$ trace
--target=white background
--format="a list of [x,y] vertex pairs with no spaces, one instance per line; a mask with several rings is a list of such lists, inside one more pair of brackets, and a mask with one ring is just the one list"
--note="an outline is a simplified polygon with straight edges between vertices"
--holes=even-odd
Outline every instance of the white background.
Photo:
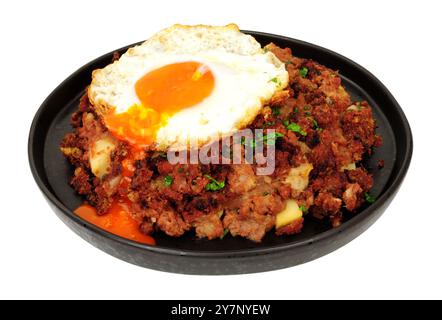
[[[441,31],[442,9],[439,1],[370,1],[364,4],[354,1],[167,1],[0,1],[0,91],[1,172],[0,179],[0,298],[172,298],[293,299],[316,298],[442,298],[442,229],[440,147],[442,127],[441,82],[442,68]],[[231,276],[189,276],[157,272],[127,264],[96,249],[71,232],[51,211],[32,178],[27,161],[27,140],[30,123],[41,102],[58,84],[79,67],[102,54],[125,45],[147,38],[157,31],[174,23],[220,25],[235,21],[241,28],[280,34],[308,41],[336,51],[359,63],[375,74],[392,92],[406,113],[414,134],[414,154],[408,174],[399,193],[384,215],[368,231],[338,251],[312,262],[288,269],[258,274]]]

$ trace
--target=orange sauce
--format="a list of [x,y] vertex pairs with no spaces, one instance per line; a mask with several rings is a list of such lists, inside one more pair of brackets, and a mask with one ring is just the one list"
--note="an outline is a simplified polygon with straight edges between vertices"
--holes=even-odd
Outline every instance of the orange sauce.
[[132,218],[129,213],[127,204],[121,201],[115,201],[111,206],[107,213],[103,215],[98,215],[96,209],[88,204],[84,204],[77,208],[74,213],[83,219],[113,234],[138,242],[151,245],[155,245],[155,240],[151,236],[143,234],[139,229],[139,222]]

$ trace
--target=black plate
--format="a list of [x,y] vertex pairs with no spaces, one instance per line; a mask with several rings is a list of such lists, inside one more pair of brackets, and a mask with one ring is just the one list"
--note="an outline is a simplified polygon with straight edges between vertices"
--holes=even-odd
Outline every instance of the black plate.
[[[412,137],[408,122],[399,105],[383,84],[365,69],[348,59],[336,53],[309,43],[276,35],[250,31],[243,31],[252,35],[263,45],[272,42],[282,47],[290,47],[296,56],[310,58],[332,69],[339,70],[345,87],[355,100],[367,100],[373,108],[378,127],[377,132],[383,136],[383,144],[365,164],[374,175],[375,184],[372,192],[378,200],[370,206],[362,208],[360,212],[337,228],[332,229],[327,225],[308,218],[301,234],[291,236],[277,237],[271,232],[258,244],[241,238],[228,236],[222,240],[199,240],[190,234],[180,238],[171,238],[159,233],[155,236],[157,246],[149,246],[133,242],[109,233],[94,226],[74,215],[72,211],[82,203],[82,199],[74,193],[68,182],[72,172],[72,168],[59,151],[59,144],[64,134],[72,130],[69,124],[70,116],[77,108],[80,97],[91,80],[91,72],[95,69],[104,67],[111,62],[112,53],[108,53],[85,65],[60,84],[43,103],[36,114],[31,127],[28,147],[31,170],[38,185],[58,217],[75,232],[93,245],[110,254],[131,263],[158,270],[180,273],[199,274],[234,274],[258,272],[293,266],[315,259],[331,252],[352,240],[374,223],[385,210],[397,192],[409,166],[412,153]],[[376,164],[379,159],[385,159],[385,167],[379,171]],[[129,46],[118,50],[122,54]]]

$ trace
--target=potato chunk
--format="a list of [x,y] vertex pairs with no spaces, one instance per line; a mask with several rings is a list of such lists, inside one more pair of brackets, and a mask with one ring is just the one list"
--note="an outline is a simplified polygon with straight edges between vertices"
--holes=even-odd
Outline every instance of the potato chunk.
[[350,164],[341,167],[340,171],[342,172],[346,170],[349,171],[356,170],[356,165],[353,161],[353,163],[348,163]]
[[297,192],[301,192],[307,188],[309,181],[309,174],[310,172],[313,168],[312,164],[308,163],[304,163],[295,168],[291,168],[284,182],[290,185],[293,191]]
[[115,143],[111,137],[103,137],[94,142],[90,150],[90,155],[89,160],[92,173],[96,176],[100,178],[109,173],[110,169],[111,160],[110,158],[111,154],[115,147]]
[[292,199],[287,200],[287,201],[285,209],[277,214],[276,217],[275,225],[276,229],[283,227],[302,217],[302,212],[298,205],[296,201]]

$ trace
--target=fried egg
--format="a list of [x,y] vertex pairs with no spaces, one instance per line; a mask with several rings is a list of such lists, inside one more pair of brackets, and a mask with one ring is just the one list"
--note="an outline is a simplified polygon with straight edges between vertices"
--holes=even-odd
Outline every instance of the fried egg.
[[176,25],[161,31],[140,45],[129,49],[120,59],[102,69],[93,71],[92,82],[88,90],[89,99],[106,126],[113,135],[134,145],[159,150],[188,148],[191,140],[200,146],[204,144],[232,134],[250,124],[266,103],[276,92],[284,89],[288,84],[288,74],[283,63],[277,59],[273,53],[264,51],[254,38],[241,32],[235,24],[225,26],[219,27],[201,25],[195,26]]

